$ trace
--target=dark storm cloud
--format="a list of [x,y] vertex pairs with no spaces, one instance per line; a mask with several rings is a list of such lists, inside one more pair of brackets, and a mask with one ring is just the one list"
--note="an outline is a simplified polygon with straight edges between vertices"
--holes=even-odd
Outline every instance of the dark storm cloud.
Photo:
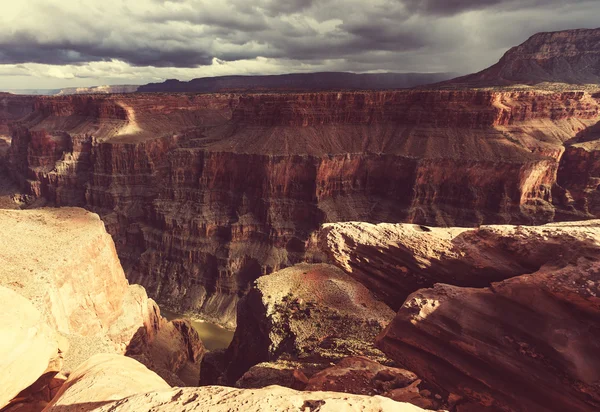
[[567,3],[573,5],[579,3],[589,3],[596,0],[570,0],[566,2],[563,0],[403,0],[408,10],[425,14],[438,15],[451,15],[467,11],[474,10],[490,9],[494,8],[499,9],[525,9],[535,7],[544,7],[560,5]]
[[298,64],[318,65],[327,61],[330,67],[342,70],[474,71],[496,61],[505,50],[537,32],[598,25],[595,21],[600,12],[600,1],[571,0],[568,5],[558,0],[350,0],[224,0],[218,3],[206,0],[137,0],[133,2],[118,0],[61,0],[20,0],[28,4],[21,15],[0,25],[0,64],[39,63],[58,65],[117,60],[136,66],[188,68],[213,64],[213,58],[228,62],[264,57],[284,61],[293,72]]

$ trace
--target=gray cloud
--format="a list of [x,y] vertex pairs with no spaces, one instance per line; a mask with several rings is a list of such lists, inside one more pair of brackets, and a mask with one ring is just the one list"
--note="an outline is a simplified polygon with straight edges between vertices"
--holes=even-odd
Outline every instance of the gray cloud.
[[[402,71],[451,71],[464,73],[478,70],[495,62],[509,47],[520,43],[536,32],[597,26],[600,1],[572,0],[567,4],[557,0],[370,0],[224,0],[219,3],[207,0],[137,0],[133,2],[121,0],[22,0],[5,7],[0,18],[0,66],[6,65],[5,73],[20,73],[25,68],[11,69],[8,65],[35,63],[60,66],[64,65],[83,66],[96,62],[124,61],[127,67],[102,65],[104,72],[97,75],[121,77],[129,73],[165,73],[141,68],[173,68],[173,73],[180,73],[179,68],[223,67],[245,73],[266,69],[285,72],[331,69],[355,71],[381,70]],[[75,77],[93,77],[98,69],[70,69]]]

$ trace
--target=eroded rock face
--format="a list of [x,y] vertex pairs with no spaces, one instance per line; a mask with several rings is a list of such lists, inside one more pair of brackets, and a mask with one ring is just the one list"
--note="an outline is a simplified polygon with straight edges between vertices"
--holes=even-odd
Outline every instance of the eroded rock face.
[[[39,312],[39,325],[45,325],[59,337],[67,338],[68,348],[64,354],[64,362],[52,371],[67,373],[95,353],[117,353],[140,357],[180,385],[196,385],[199,378],[199,368],[204,349],[199,337],[188,321],[182,320],[168,322],[161,316],[157,304],[148,298],[143,286],[129,285],[119,262],[111,236],[105,231],[103,223],[97,215],[78,208],[19,210],[0,210],[0,285],[16,292],[29,299]],[[9,330],[14,324],[6,321],[9,332],[16,333],[22,329]],[[41,387],[52,382],[40,381],[35,384]],[[40,357],[45,352],[40,349]],[[36,342],[34,333],[32,343]]]
[[241,302],[238,308],[239,324],[227,354],[230,363],[227,372],[228,381],[234,382],[250,367],[261,362],[291,359],[312,364],[320,364],[320,370],[328,366],[331,362],[350,355],[363,355],[384,358],[372,345],[373,339],[393,316],[393,312],[384,304],[374,299],[367,289],[334,266],[322,264],[316,265],[301,264],[258,279],[255,286]]
[[10,289],[0,286],[0,300],[3,305],[3,309],[0,313],[0,372],[0,408],[4,407],[20,392],[32,384],[45,372],[57,372],[61,367],[62,361],[57,338],[55,331],[46,325],[40,313],[29,300]]
[[589,161],[572,155],[563,158],[564,144],[599,121],[598,95],[585,91],[510,90],[410,91],[269,94],[139,95],[35,97],[32,114],[12,125],[12,144],[8,155],[10,172],[29,195],[46,197],[53,205],[80,205],[100,214],[113,238],[130,282],[144,285],[152,298],[179,312],[196,313],[232,327],[235,323],[235,305],[258,277],[305,260],[305,242],[322,223],[354,220],[376,222],[413,222],[421,224],[472,226],[483,223],[544,223],[548,221],[591,218],[597,211],[596,192],[592,190],[595,174],[583,183],[566,178],[557,184],[558,165],[567,175]]
[[[496,410],[545,411],[567,410],[594,411],[600,407],[600,366],[597,354],[600,349],[600,221],[586,223],[558,224],[532,228],[495,227],[493,231],[505,233],[499,238],[481,238],[480,242],[487,242],[498,251],[497,259],[488,261],[488,272],[503,265],[502,244],[497,242],[504,237],[514,248],[514,263],[531,263],[530,270],[521,275],[478,289],[441,284],[412,293],[401,307],[395,319],[378,339],[378,346],[402,366],[413,371],[425,380],[464,403],[469,402]],[[480,251],[467,242],[456,249],[472,256],[480,257]],[[549,245],[551,253],[539,267],[540,250],[537,245]],[[563,245],[558,250],[552,245]]]
[[312,248],[322,250],[334,262],[380,297],[392,308],[398,310],[409,295],[418,289],[432,287],[436,282],[467,287],[483,287],[508,278],[535,272],[548,263],[565,264],[579,257],[592,257],[600,255],[600,235],[596,228],[598,221],[548,224],[541,226],[482,226],[476,229],[460,228],[439,228],[407,224],[373,224],[358,222],[351,222],[325,225],[314,238]]
[[452,80],[445,83],[456,84],[463,84],[487,86],[519,83],[524,84],[534,84],[544,82],[573,83],[580,84],[600,84],[600,29],[579,29],[535,34],[522,44],[509,50],[497,64],[478,73]]
[[94,411],[130,411],[149,410],[164,411],[199,410],[222,411],[242,410],[250,412],[256,412],[268,410],[286,411],[313,410],[336,412],[343,411],[366,411],[415,412],[423,410],[410,404],[395,402],[388,398],[360,396],[330,392],[299,392],[286,388],[274,386],[258,390],[249,390],[212,386],[200,388],[170,388],[162,379],[139,363],[132,359],[115,355],[96,355],[77,369],[65,384],[55,400],[45,410],[46,412]]
[[197,386],[200,378],[200,366],[206,350],[196,331],[189,320],[183,319],[178,319],[168,322],[162,317],[157,334],[150,342],[146,350],[140,354],[135,351],[126,353],[156,372],[172,386]]
[[91,357],[75,369],[57,395],[43,411],[79,411],[84,410],[88,411],[95,410],[114,401],[141,393],[170,390],[170,386],[159,376],[134,359],[123,356],[107,354],[98,354]]
[[148,308],[148,299],[142,287],[135,285],[129,286],[117,256],[113,241],[98,216],[81,209],[64,208],[20,211],[0,210],[0,218],[3,229],[0,234],[0,284],[13,290],[30,299],[42,315],[42,321],[61,334],[66,335],[71,344],[65,359],[67,369],[73,368],[94,352],[124,353],[136,332],[154,328],[156,320]]

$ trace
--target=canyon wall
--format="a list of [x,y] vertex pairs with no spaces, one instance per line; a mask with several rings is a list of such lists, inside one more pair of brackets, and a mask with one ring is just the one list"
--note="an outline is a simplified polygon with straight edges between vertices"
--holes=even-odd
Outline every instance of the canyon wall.
[[374,222],[414,222],[418,224],[472,226],[484,223],[540,224],[551,221],[590,218],[598,213],[593,186],[595,175],[570,180],[571,170],[593,159],[576,155],[568,142],[600,121],[598,96],[582,91],[569,92],[492,90],[437,91],[415,90],[407,91],[306,93],[286,94],[148,94],[96,96],[35,97],[30,114],[11,124],[12,144],[7,156],[8,171],[29,194],[45,198],[57,206],[78,205],[99,213],[113,237],[129,280],[144,285],[150,295],[172,310],[193,312],[233,327],[236,304],[257,277],[313,257],[305,249],[310,236],[322,223],[355,220]]

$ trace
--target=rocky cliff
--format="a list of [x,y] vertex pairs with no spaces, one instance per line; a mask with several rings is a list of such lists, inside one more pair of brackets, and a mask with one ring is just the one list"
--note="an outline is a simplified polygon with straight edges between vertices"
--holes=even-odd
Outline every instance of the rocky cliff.
[[598,291],[600,267],[600,220],[584,222],[556,223],[535,227],[502,225],[481,227],[477,229],[455,228],[442,229],[415,225],[348,223],[330,225],[324,229],[321,245],[328,245],[328,254],[351,275],[374,290],[382,291],[381,296],[392,306],[399,309],[395,318],[378,339],[378,346],[400,366],[412,371],[454,402],[460,410],[554,411],[561,410],[594,411],[600,406],[599,368],[597,356],[600,320]]
[[597,29],[582,29],[553,32],[537,33],[520,45],[512,48],[502,57],[498,63],[478,73],[458,78],[444,83],[446,85],[488,86],[514,84],[535,84],[545,82],[551,82],[575,84],[600,84],[600,28]]
[[15,409],[22,401],[36,411],[29,403],[49,401],[53,395],[53,381],[59,372],[67,375],[93,354],[102,353],[126,354],[140,357],[167,379],[181,386],[198,383],[200,362],[204,352],[202,344],[188,321],[168,322],[160,316],[160,310],[140,285],[129,285],[119,261],[111,236],[105,231],[103,223],[97,215],[78,208],[19,210],[0,210],[0,293],[6,306],[2,319],[2,388],[0,392],[0,407],[22,391],[15,401]]
[[[29,115],[12,124],[12,144],[7,156],[8,169],[28,194],[46,198],[55,206],[80,205],[100,214],[113,238],[130,281],[144,285],[152,297],[171,308],[197,313],[231,326],[235,323],[235,305],[255,278],[306,259],[305,242],[322,223],[355,220],[374,222],[414,222],[423,224],[472,226],[483,223],[544,223],[549,221],[592,217],[597,213],[596,174],[587,164],[594,161],[594,155],[583,155],[570,147],[570,141],[595,126],[600,118],[597,95],[585,91],[481,90],[443,91],[399,91],[278,94],[222,94],[204,95],[150,94],[94,96],[35,97]],[[572,170],[587,169],[575,179]]]

